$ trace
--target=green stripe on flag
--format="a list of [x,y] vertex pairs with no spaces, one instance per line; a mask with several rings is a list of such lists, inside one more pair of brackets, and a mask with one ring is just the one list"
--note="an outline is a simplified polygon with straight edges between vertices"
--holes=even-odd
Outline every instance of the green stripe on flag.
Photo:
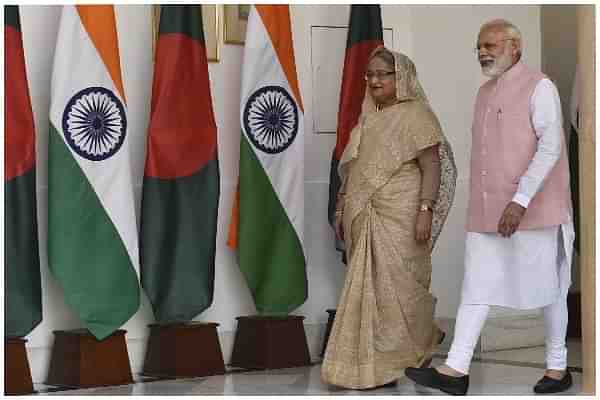
[[[19,15],[19,10],[17,5],[7,5],[4,7],[5,15],[5,26],[10,26],[20,32],[21,30]],[[5,60],[6,63],[9,60]]]
[[109,335],[123,324],[135,313],[139,306],[139,288],[137,277],[126,249],[113,223],[106,212],[94,190],[55,127],[51,123],[49,132],[48,155],[48,260],[50,269],[63,289],[66,303],[75,310],[90,332],[100,340]]
[[369,40],[376,41],[383,41],[382,24],[380,6],[378,5],[352,5],[350,18],[349,29],[346,48],[348,49],[360,42]]
[[263,314],[286,314],[303,304],[307,297],[307,281],[304,255],[300,241],[262,166],[242,133],[240,152],[240,186],[239,237],[244,239],[239,241],[239,251],[240,267],[251,291],[258,311]]
[[27,172],[5,183],[5,230],[4,234],[5,246],[5,317],[5,336],[24,336],[31,332],[34,327],[38,325],[42,318],[41,283],[38,244],[36,204],[36,178],[35,169],[31,169]]
[[219,168],[217,160],[212,160],[198,172],[189,176],[173,179],[164,179],[145,177],[143,190],[142,213],[143,217],[140,241],[141,273],[143,286],[152,304],[156,320],[160,322],[185,321],[192,319],[209,307],[213,300],[218,202],[219,196]]
[[159,35],[177,33],[185,34],[200,42],[204,43],[205,41],[203,31],[201,6],[185,5],[163,5],[161,7],[159,27]]

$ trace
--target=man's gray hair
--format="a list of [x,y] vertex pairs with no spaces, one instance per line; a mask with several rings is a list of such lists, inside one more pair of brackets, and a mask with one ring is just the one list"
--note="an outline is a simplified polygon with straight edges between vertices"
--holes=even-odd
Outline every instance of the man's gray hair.
[[504,19],[494,19],[482,25],[480,29],[480,33],[487,30],[499,30],[504,32],[507,36],[507,38],[514,39],[518,44],[519,51],[518,55],[520,59],[523,46],[522,36],[520,31],[515,25],[508,21]]

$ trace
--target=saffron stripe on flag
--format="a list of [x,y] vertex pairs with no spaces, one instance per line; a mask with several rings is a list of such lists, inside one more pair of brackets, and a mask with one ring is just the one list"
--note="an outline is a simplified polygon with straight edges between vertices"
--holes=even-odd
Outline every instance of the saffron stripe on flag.
[[126,104],[126,98],[122,78],[116,26],[116,19],[113,5],[76,5],[83,26],[101,57],[122,99]]

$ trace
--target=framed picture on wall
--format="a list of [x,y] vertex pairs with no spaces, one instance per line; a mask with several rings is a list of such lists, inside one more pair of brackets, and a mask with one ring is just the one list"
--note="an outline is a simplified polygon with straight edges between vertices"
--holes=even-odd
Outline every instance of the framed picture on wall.
[[244,44],[245,40],[247,22],[250,9],[250,5],[224,5],[224,19],[225,43],[234,44]]
[[152,5],[151,19],[152,29],[152,58],[154,59],[156,52],[156,46],[158,38],[159,24],[160,10],[160,6],[156,5]]
[[219,62],[219,51],[220,35],[221,31],[220,27],[222,23],[222,5],[204,4],[202,7],[203,23],[207,58],[209,62]]
[[[210,4],[201,5],[202,9],[203,30],[207,55],[207,60],[210,62],[219,62],[219,48],[222,19],[222,6]],[[155,52],[156,42],[158,38],[160,15],[160,6],[154,5],[152,9],[153,55]]]

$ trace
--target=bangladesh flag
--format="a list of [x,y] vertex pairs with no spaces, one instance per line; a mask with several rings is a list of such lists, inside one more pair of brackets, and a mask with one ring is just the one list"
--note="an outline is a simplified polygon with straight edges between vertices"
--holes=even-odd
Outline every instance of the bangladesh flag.
[[4,231],[5,249],[4,267],[5,285],[5,336],[26,336],[42,320],[41,287],[36,208],[35,137],[33,116],[27,80],[18,6],[5,6],[4,55],[4,90],[5,108],[4,112],[5,150],[5,188]]
[[48,254],[49,268],[63,289],[66,303],[75,311],[92,334],[100,341],[123,325],[139,308],[138,259],[138,246],[127,120],[127,107],[121,72],[117,30],[113,5],[65,5],[62,12],[57,40],[51,86],[50,128],[48,143]]
[[248,20],[243,62],[240,115],[242,131],[240,144],[239,187],[233,213],[228,244],[238,250],[240,268],[244,275],[252,294],[258,312],[264,315],[286,314],[303,304],[307,297],[306,263],[303,248],[304,188],[304,139],[303,110],[297,78],[288,5],[252,5]]
[[210,306],[213,300],[218,202],[219,198],[219,168],[217,156],[217,130],[213,113],[207,60],[200,5],[184,6],[161,6],[158,42],[156,52],[147,156],[143,188],[140,251],[142,284],[151,302],[157,322],[190,321]]
[[383,44],[383,36],[381,14],[379,5],[351,5],[350,20],[347,41],[338,114],[337,135],[336,145],[332,157],[330,175],[328,214],[329,223],[333,225],[337,194],[341,185],[341,181],[337,171],[339,162],[350,137],[350,133],[357,123],[365,93],[366,85],[364,78],[368,57],[375,48]]

